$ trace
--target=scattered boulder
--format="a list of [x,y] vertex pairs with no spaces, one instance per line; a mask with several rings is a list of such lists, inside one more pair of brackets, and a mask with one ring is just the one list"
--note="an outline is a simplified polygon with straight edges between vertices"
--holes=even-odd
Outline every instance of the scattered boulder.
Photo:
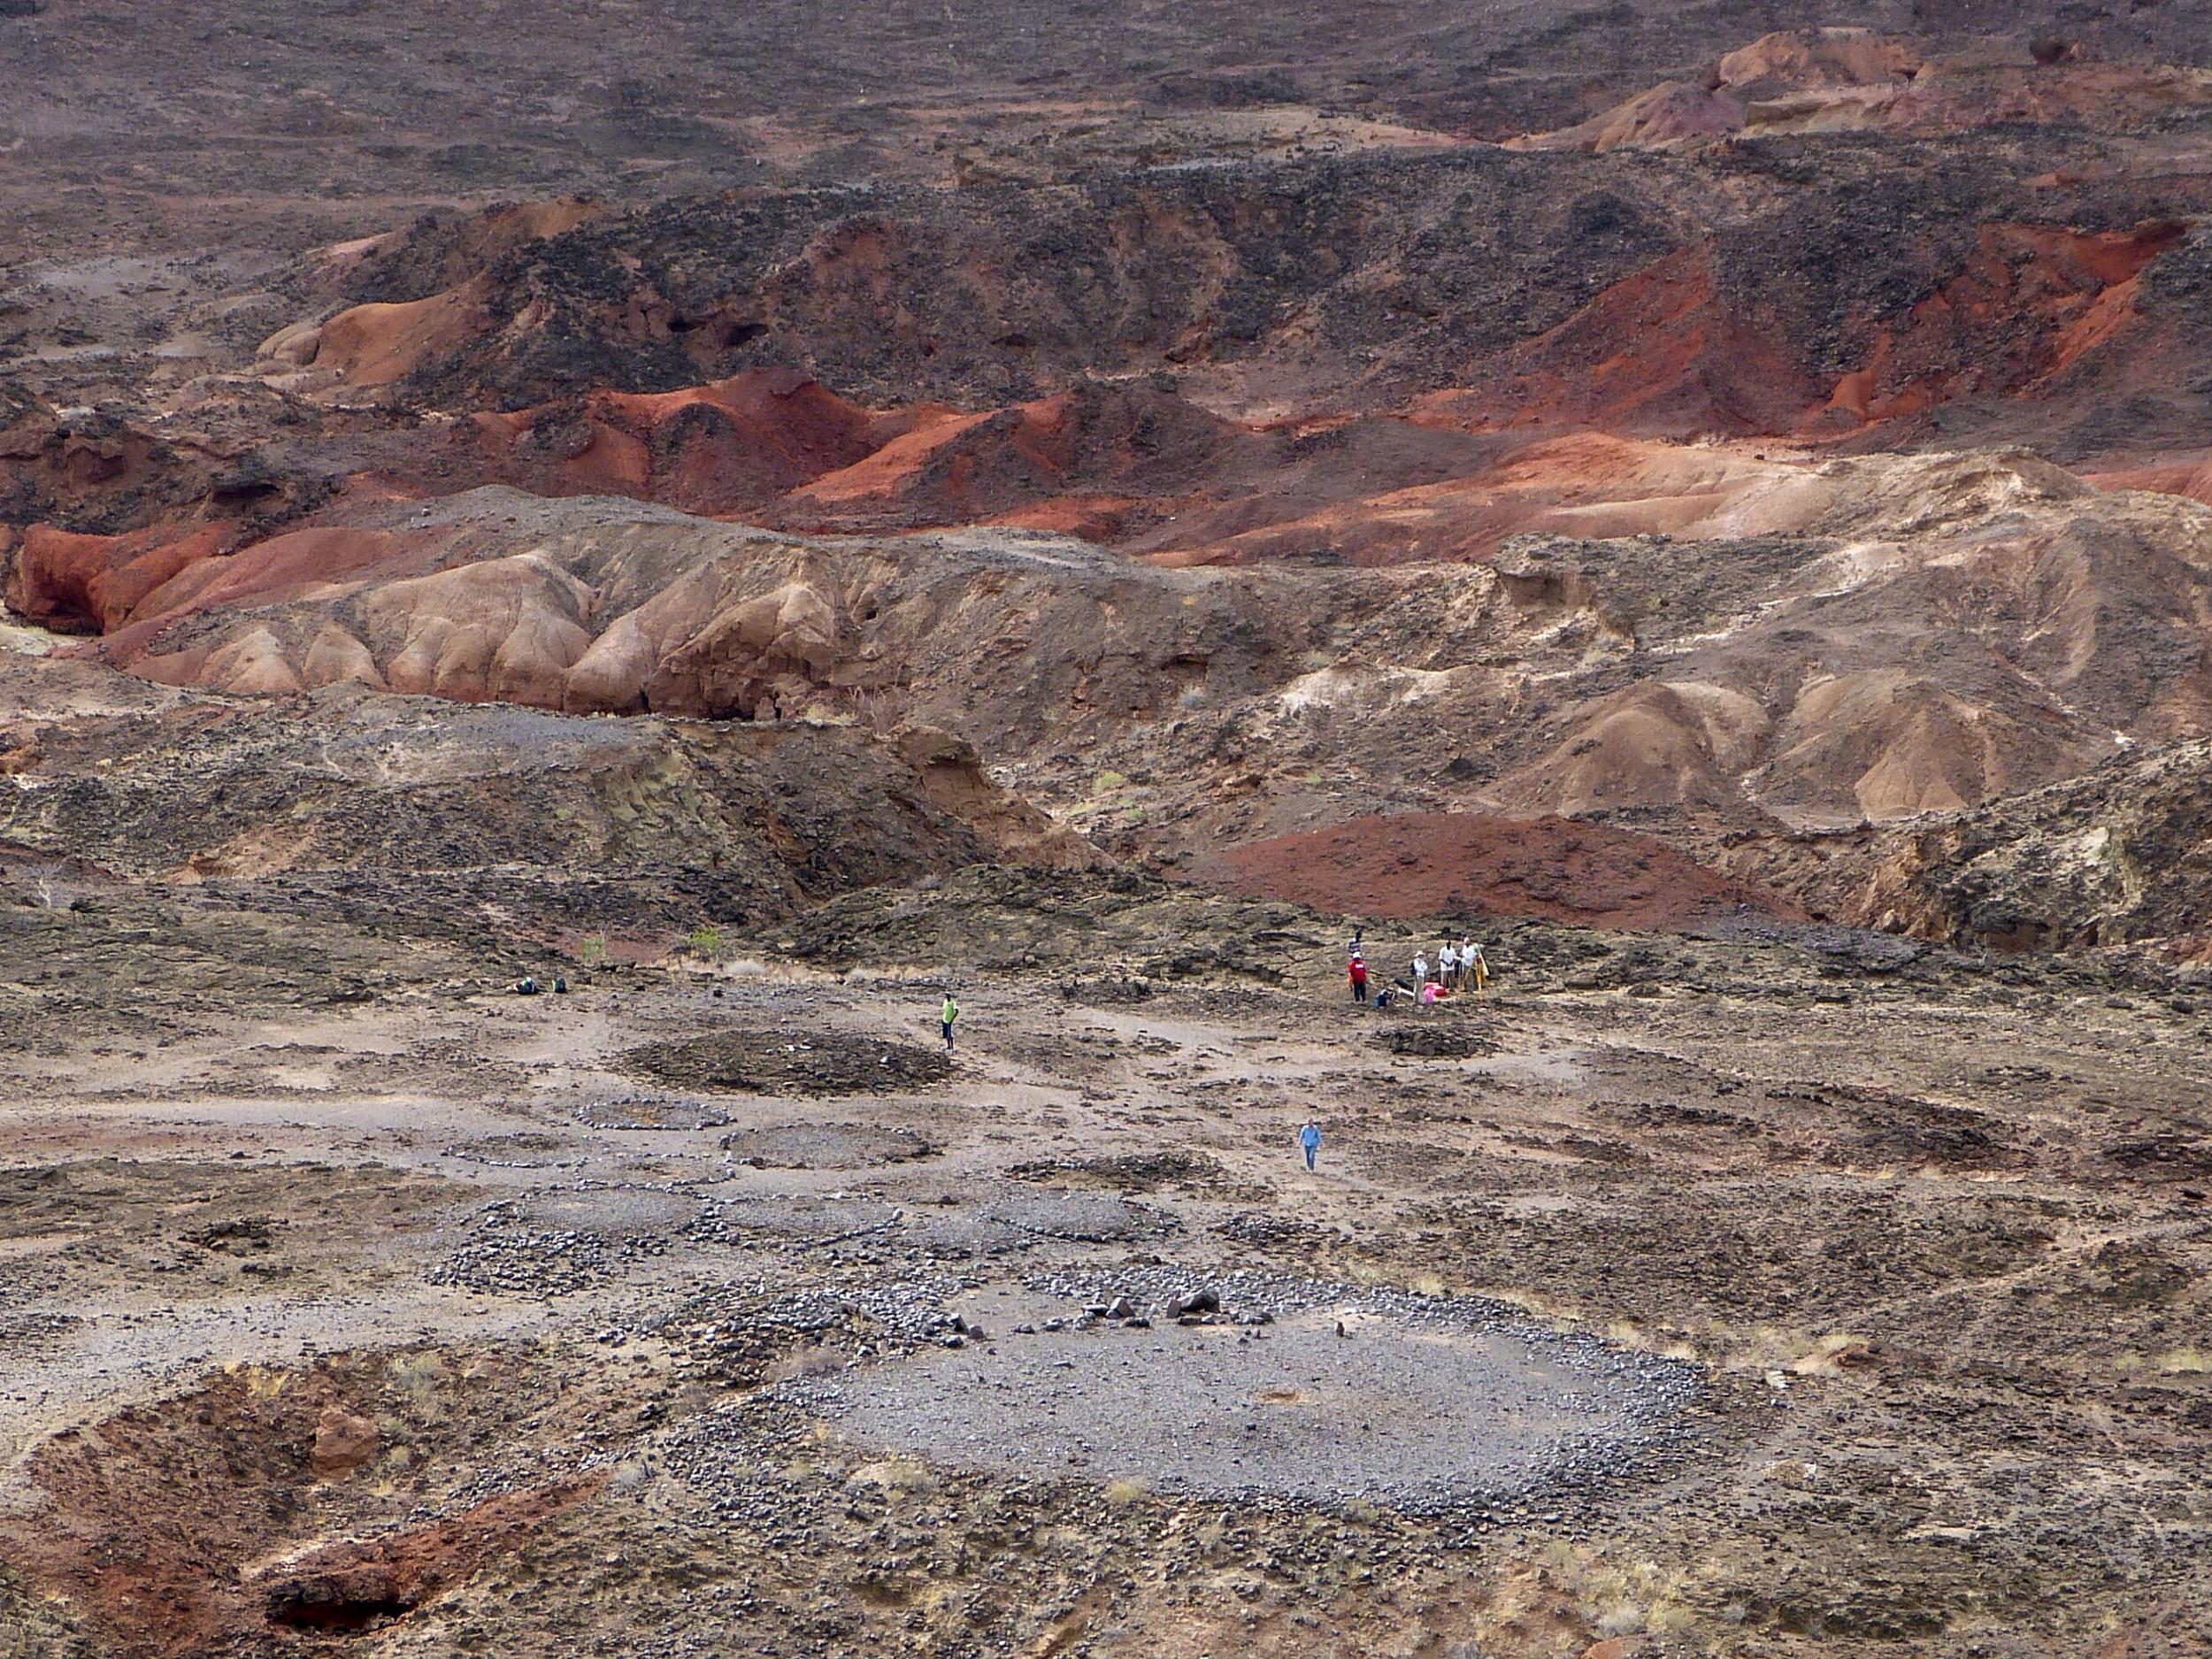
[[341,1479],[372,1462],[378,1453],[381,1438],[374,1422],[333,1403],[325,1407],[317,1420],[309,1467],[319,1479]]
[[1170,1297],[1164,1306],[1165,1316],[1171,1319],[1179,1320],[1218,1312],[1221,1305],[1218,1293],[1210,1287],[1202,1287]]

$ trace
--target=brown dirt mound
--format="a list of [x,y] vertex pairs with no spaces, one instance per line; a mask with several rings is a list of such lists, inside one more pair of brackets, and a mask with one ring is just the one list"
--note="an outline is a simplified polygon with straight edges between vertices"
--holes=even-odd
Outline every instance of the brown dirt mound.
[[[355,1630],[399,1617],[458,1584],[599,1489],[601,1476],[567,1477],[427,1517],[407,1502],[427,1495],[415,1468],[455,1469],[419,1456],[424,1447],[502,1409],[503,1371],[490,1364],[459,1372],[434,1353],[410,1356],[337,1356],[299,1372],[229,1367],[188,1394],[122,1412],[44,1443],[27,1466],[49,1506],[34,1519],[0,1524],[0,1548],[41,1585],[60,1593],[123,1659],[215,1652],[267,1652],[278,1632]],[[416,1455],[387,1458],[396,1445]]]
[[334,370],[349,386],[381,387],[401,380],[434,355],[450,349],[486,330],[481,285],[471,284],[411,302],[365,303],[348,309],[325,322],[314,340],[311,355],[304,342],[292,349],[315,365]]
[[1593,427],[1608,433],[1678,437],[1807,432],[1820,436],[1919,416],[1932,408],[1979,398],[2046,396],[2078,361],[2139,330],[2139,277],[2150,263],[2181,242],[2180,224],[2149,219],[2128,229],[2089,234],[2026,224],[1985,224],[1961,265],[1924,301],[1876,326],[1855,362],[1832,380],[1807,373],[1793,355],[1791,326],[1760,320],[1726,298],[1712,248],[1678,250],[1608,288],[1573,316],[1489,365],[1471,388],[1437,393],[1420,404],[1425,418],[1480,429],[1509,426]]
[[1615,433],[1676,436],[1789,431],[1801,424],[1814,402],[1814,384],[1791,364],[1787,351],[1723,302],[1713,266],[1703,250],[1677,250],[1612,286],[1570,319],[1506,355],[1493,393],[1482,388],[1446,396],[1473,426],[1587,426]]
[[718,1033],[694,1039],[647,1045],[625,1053],[617,1063],[624,1069],[671,1085],[747,1094],[833,1095],[921,1086],[941,1081],[951,1073],[950,1058],[934,1048],[838,1033],[741,1030]]
[[726,513],[761,507],[783,493],[854,465],[903,434],[929,411],[875,412],[837,396],[807,376],[790,373],[749,372],[716,382],[660,394],[602,392],[509,413],[480,412],[456,428],[454,451],[442,458],[466,476],[472,470],[543,495],[611,494],[657,501],[698,513]]
[[1471,910],[1624,930],[1685,926],[1717,910],[1746,906],[1770,914],[1793,914],[1787,901],[1724,877],[1650,837],[1558,818],[1520,819],[1463,813],[1418,813],[1363,818],[1310,833],[1275,837],[1230,848],[1206,861],[1200,876],[1207,884],[1242,895],[1279,898],[1348,914],[1401,918]]
[[42,523],[26,527],[6,588],[7,604],[28,620],[58,632],[107,632],[125,626],[145,598],[189,567],[223,552],[228,526],[210,524],[179,536],[161,526],[112,536],[65,532]]
[[528,1543],[547,1520],[598,1490],[605,1477],[594,1473],[493,1498],[446,1519],[370,1539],[348,1539],[321,1547],[285,1566],[249,1580],[249,1588],[259,1592],[268,1624],[300,1632],[357,1631],[403,1616],[472,1574],[488,1555],[510,1552]]
[[1375,1034],[1374,1045],[1396,1056],[1406,1057],[1458,1059],[1485,1056],[1497,1052],[1500,1046],[1496,1040],[1485,1033],[1460,1025],[1425,1023],[1395,1027]]
[[2206,95],[2203,81],[2179,65],[2095,61],[2078,41],[2062,35],[1980,41],[1964,52],[1924,58],[1917,43],[1856,27],[1776,32],[1724,55],[1699,79],[1665,81],[1571,127],[1509,141],[1507,148],[1600,152],[1626,148],[1690,149],[1725,139],[1879,132],[1931,136],[2029,122],[2093,126],[2200,104]]
[[1075,528],[1087,526],[1102,495],[1108,517],[1118,525],[1127,504],[1141,500],[1167,501],[1197,488],[1218,488],[1241,472],[1270,470],[1278,450],[1269,440],[1212,416],[1179,396],[1140,388],[1085,380],[1062,394],[977,415],[916,411],[914,429],[855,464],[795,489],[782,517],[806,527],[867,527],[877,525],[945,525],[990,519],[1061,525],[1052,505],[1065,496]]

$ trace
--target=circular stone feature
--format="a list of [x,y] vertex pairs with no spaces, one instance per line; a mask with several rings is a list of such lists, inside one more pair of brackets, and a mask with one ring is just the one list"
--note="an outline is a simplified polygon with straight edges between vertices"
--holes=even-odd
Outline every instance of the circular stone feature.
[[900,1218],[898,1207],[872,1198],[845,1195],[765,1194],[757,1197],[714,1201],[704,1207],[691,1231],[703,1241],[744,1248],[820,1248],[888,1232]]
[[951,1075],[951,1058],[941,1050],[847,1033],[731,1029],[693,1039],[650,1044],[625,1052],[613,1063],[621,1069],[672,1087],[774,1096],[875,1094],[936,1083]]
[[862,1125],[794,1125],[735,1130],[723,1138],[719,1145],[739,1163],[757,1168],[849,1169],[878,1166],[923,1159],[934,1150],[927,1138],[915,1130],[872,1128]]
[[977,1206],[978,1219],[1022,1233],[1068,1241],[1093,1243],[1129,1242],[1162,1237],[1177,1230],[1179,1224],[1171,1212],[1147,1203],[1106,1193],[1079,1191],[1015,1193]]
[[1178,1230],[1180,1223],[1166,1210],[1107,1194],[1077,1191],[1048,1191],[996,1197],[973,1206],[921,1206],[908,1210],[900,1229],[902,1241],[934,1258],[952,1260],[1004,1256],[1034,1248],[1046,1240],[1095,1244],[1135,1242],[1164,1237]]
[[1147,1329],[1077,1317],[1058,1331],[995,1329],[988,1344],[930,1351],[823,1385],[815,1396],[847,1439],[868,1448],[1023,1475],[1137,1481],[1165,1494],[1336,1504],[1357,1500],[1436,1513],[1599,1480],[1631,1469],[1647,1448],[1675,1434],[1674,1418],[1697,1386],[1690,1366],[1551,1333],[1487,1303],[1371,1296],[1342,1286],[1261,1294],[1222,1280],[1224,1308],[1280,1309],[1267,1325],[1164,1323],[1156,1296],[1135,1299],[1155,1319]]
[[555,1135],[532,1130],[480,1137],[451,1147],[449,1154],[455,1158],[499,1168],[528,1168],[583,1164],[584,1150]]
[[655,1187],[609,1186],[574,1189],[542,1188],[496,1207],[501,1225],[540,1231],[570,1231],[618,1234],[653,1234],[677,1232],[691,1223],[697,1213],[697,1202],[687,1194]]
[[1418,1025],[1399,1025],[1375,1034],[1375,1045],[1397,1056],[1457,1059],[1486,1056],[1497,1053],[1501,1045],[1492,1034],[1469,1026],[1425,1021]]
[[727,1113],[718,1107],[695,1099],[655,1095],[622,1094],[595,1097],[578,1105],[574,1115],[580,1123],[595,1129],[620,1131],[702,1130],[724,1126],[731,1121]]

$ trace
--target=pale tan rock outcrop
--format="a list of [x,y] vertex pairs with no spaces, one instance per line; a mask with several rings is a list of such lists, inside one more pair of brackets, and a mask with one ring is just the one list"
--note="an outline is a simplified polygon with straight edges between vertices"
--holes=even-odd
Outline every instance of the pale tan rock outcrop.
[[302,665],[302,679],[307,687],[313,688],[349,680],[380,690],[388,688],[365,643],[333,621],[318,630],[310,644]]
[[567,672],[588,649],[591,637],[580,620],[590,598],[585,585],[534,551],[384,584],[368,595],[363,605],[370,639],[384,658],[384,678],[392,689],[475,701],[499,699],[558,708],[563,704]]
[[[970,743],[1110,845],[1129,850],[1266,838],[1381,803],[1534,812],[1626,812],[1727,825],[1822,830],[1952,810],[2079,773],[2123,750],[2212,732],[2212,509],[2179,496],[2105,491],[2021,450],[1827,458],[1592,439],[1531,447],[1500,480],[1523,493],[1510,511],[1561,527],[1618,529],[1652,500],[1677,503],[1667,530],[1525,537],[1485,567],[1164,569],[1065,538],[999,529],[894,538],[807,538],[720,524],[634,503],[481,490],[426,508],[395,506],[191,565],[156,594],[173,608],[96,647],[150,678],[280,691],[346,678],[406,691],[577,712],[929,726]],[[1576,476],[1609,490],[1609,518],[1566,486]],[[1150,780],[1100,789],[1102,774]]]
[[288,662],[283,646],[273,632],[261,627],[229,642],[209,657],[202,682],[222,690],[250,694],[285,694],[304,690],[303,680]]

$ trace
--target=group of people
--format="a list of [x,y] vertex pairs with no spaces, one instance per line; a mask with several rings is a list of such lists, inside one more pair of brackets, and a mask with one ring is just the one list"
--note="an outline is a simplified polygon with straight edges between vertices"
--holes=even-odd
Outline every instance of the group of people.
[[[1374,992],[1371,1000],[1377,1007],[1386,1007],[1397,994],[1412,995],[1421,1007],[1430,1007],[1442,996],[1472,990],[1479,999],[1487,987],[1489,970],[1482,945],[1471,936],[1463,936],[1456,945],[1448,937],[1439,949],[1432,966],[1425,949],[1417,948],[1409,965],[1409,975]],[[1370,974],[1362,930],[1355,930],[1348,950],[1348,978],[1354,1000],[1364,1004],[1370,1002]],[[1297,1140],[1308,1170],[1316,1171],[1322,1136],[1318,1123],[1310,1120],[1301,1127]],[[948,990],[940,1010],[941,1036],[948,1053],[953,1048],[956,1025],[962,1013],[955,995]]]
[[1441,944],[1434,968],[1430,968],[1425,955],[1417,950],[1411,968],[1416,985],[1433,983],[1450,992],[1463,993],[1471,989],[1479,996],[1487,986],[1488,970],[1482,946],[1471,936],[1463,936],[1456,947],[1448,938]]
[[[1479,1000],[1486,989],[1490,972],[1482,945],[1471,936],[1463,936],[1456,945],[1448,937],[1441,944],[1433,966],[1424,949],[1417,949],[1409,967],[1409,977],[1398,979],[1394,987],[1374,991],[1371,999],[1377,1006],[1386,1006],[1399,990],[1415,998],[1420,1006],[1428,1007],[1444,996],[1472,990]],[[1356,930],[1348,950],[1348,979],[1353,1000],[1363,1004],[1371,1001],[1370,975],[1362,932]]]

